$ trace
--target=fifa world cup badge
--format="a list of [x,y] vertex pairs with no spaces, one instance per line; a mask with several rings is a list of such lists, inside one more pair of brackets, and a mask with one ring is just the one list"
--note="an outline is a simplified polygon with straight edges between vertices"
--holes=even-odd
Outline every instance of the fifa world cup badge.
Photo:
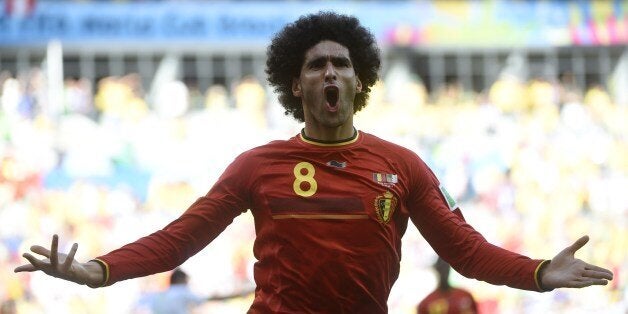
[[456,201],[449,193],[441,183],[439,186],[439,189],[448,206],[451,211],[455,210],[458,206]]

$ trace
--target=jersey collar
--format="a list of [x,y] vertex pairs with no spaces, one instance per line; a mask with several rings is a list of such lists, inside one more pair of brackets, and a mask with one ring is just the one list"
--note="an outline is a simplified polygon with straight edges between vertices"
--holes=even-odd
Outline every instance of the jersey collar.
[[305,128],[302,129],[300,135],[301,140],[307,143],[319,146],[340,146],[349,144],[353,143],[357,141],[359,137],[359,133],[355,127],[353,129],[354,131],[352,136],[348,138],[340,140],[334,141],[324,141],[311,138],[305,135]]

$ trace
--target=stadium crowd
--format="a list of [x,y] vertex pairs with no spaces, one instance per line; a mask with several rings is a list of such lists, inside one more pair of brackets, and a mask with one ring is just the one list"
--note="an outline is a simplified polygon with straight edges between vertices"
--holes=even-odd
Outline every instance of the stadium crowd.
[[[228,163],[240,152],[273,139],[294,136],[302,127],[287,117],[266,84],[248,76],[233,86],[212,86],[206,91],[191,90],[180,81],[170,81],[149,96],[137,74],[100,79],[95,87],[86,79],[66,79],[62,110],[49,111],[45,77],[39,69],[16,76],[0,72],[0,259],[0,313],[49,313],[51,308],[60,313],[148,313],[138,300],[167,286],[168,273],[122,282],[112,287],[95,290],[59,280],[51,280],[37,273],[15,275],[12,270],[23,262],[21,255],[33,243],[46,243],[54,232],[60,234],[60,247],[67,251],[74,241],[80,244],[76,257],[82,262],[163,227],[208,190]],[[453,82],[429,94],[419,80],[408,75],[391,73],[373,89],[368,106],[355,117],[358,128],[415,150],[428,163],[459,202],[467,220],[493,243],[536,258],[548,258],[583,234],[590,235],[594,245],[585,246],[579,253],[584,259],[612,270],[616,277],[608,286],[577,290],[559,290],[542,294],[497,287],[452,274],[452,282],[472,292],[482,313],[588,312],[594,309],[609,313],[625,313],[628,306],[628,104],[616,104],[602,86],[581,89],[562,78],[552,81],[537,79],[522,81],[514,77],[502,76],[485,93],[468,92]],[[229,294],[250,286],[252,279],[252,241],[255,235],[251,214],[242,214],[219,238],[182,266],[190,275],[190,287],[201,295]],[[389,299],[390,313],[413,313],[417,302],[434,288],[437,278],[430,268],[437,256],[413,226],[406,233],[400,276]],[[196,312],[244,313],[252,301],[251,296],[218,302],[209,302],[197,308]]]

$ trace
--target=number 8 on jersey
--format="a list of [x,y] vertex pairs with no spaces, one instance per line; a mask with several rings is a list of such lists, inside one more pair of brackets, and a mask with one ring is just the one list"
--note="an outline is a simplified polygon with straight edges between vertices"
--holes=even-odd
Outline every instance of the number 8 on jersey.
[[314,178],[315,170],[314,166],[308,162],[300,162],[294,167],[293,171],[295,178],[293,185],[294,192],[298,195],[304,197],[309,197],[315,194],[317,190],[317,182]]

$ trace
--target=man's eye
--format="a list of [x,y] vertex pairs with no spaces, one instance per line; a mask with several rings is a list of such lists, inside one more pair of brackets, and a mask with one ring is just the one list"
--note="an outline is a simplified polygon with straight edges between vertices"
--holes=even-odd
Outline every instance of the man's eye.
[[341,60],[336,62],[335,61],[335,66],[340,67],[350,67],[351,65],[351,63],[349,61],[345,60]]
[[310,64],[310,68],[315,69],[322,68],[324,66],[325,62],[313,62]]

